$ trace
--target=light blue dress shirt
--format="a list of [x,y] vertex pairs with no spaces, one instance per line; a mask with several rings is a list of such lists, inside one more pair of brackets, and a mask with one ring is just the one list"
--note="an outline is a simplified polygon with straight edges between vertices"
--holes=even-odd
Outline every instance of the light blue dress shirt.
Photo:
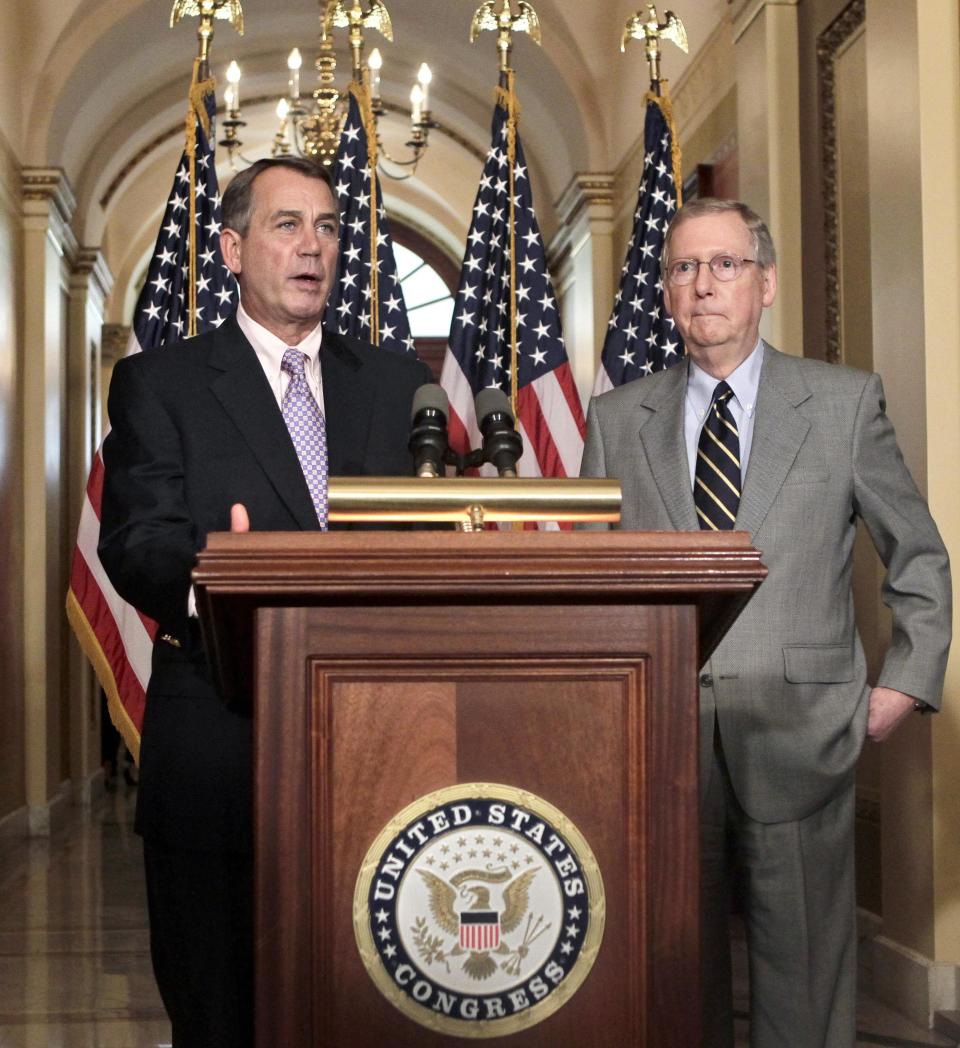
[[[754,418],[763,358],[763,342],[760,339],[751,353],[726,380],[734,394],[727,402],[736,423],[739,435],[741,470],[741,485],[746,475],[752,441]],[[690,359],[688,363],[688,378],[686,390],[684,420],[684,435],[689,467],[691,491],[694,486],[698,443],[702,427],[711,404],[718,381],[700,368]]]

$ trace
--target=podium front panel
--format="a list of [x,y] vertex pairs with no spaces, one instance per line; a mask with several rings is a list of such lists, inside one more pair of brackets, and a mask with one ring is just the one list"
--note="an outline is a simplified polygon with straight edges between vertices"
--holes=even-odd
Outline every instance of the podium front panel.
[[500,604],[489,602],[409,607],[360,606],[263,608],[256,615],[256,669],[257,1027],[259,1044],[419,1047],[455,1043],[460,1039],[435,1033],[398,1011],[379,991],[361,961],[353,931],[354,889],[366,851],[383,827],[410,803],[434,791],[464,783],[498,783],[535,794],[561,811],[583,833],[601,869],[606,909],[603,939],[593,969],[571,998],[541,1023],[488,1043],[559,1048],[646,1046],[689,1048],[699,1042],[699,1010],[695,1003],[699,977],[696,669],[697,613],[695,604]]

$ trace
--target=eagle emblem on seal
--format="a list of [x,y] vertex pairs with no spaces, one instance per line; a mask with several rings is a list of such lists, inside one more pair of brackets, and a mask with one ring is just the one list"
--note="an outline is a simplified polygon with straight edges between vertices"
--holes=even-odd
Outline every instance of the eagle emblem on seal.
[[[423,961],[443,964],[449,973],[451,961],[459,962],[464,973],[479,982],[496,973],[498,963],[508,975],[519,975],[531,943],[551,927],[542,915],[535,917],[529,911],[530,887],[541,867],[533,867],[512,878],[508,867],[490,869],[463,869],[447,880],[428,870],[417,869],[427,885],[430,915],[437,928],[454,940],[451,944],[441,935],[432,934],[425,916],[418,916],[411,931]],[[526,923],[519,940],[510,945],[506,937],[519,930],[526,916]],[[499,893],[499,907],[493,902],[494,891]]]

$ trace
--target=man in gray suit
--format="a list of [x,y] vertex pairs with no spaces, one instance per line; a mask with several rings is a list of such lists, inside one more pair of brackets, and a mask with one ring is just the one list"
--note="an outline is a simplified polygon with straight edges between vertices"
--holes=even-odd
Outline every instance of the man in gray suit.
[[[939,705],[951,632],[949,561],[936,527],[901,458],[878,376],[780,353],[759,338],[760,315],[774,300],[778,282],[773,243],[763,221],[742,203],[707,199],[679,210],[668,231],[662,263],[665,301],[687,346],[689,361],[596,397],[590,407],[582,476],[619,478],[623,488],[622,528],[645,530],[737,529],[749,532],[770,574],[702,671],[700,691],[704,1045],[733,1045],[728,916],[731,869],[740,871],[749,952],[752,1048],[850,1048],[855,1035],[854,767],[865,737],[881,742],[907,717]],[[854,622],[851,576],[856,520],[862,518],[887,569],[882,595],[893,614],[892,640],[875,687],[868,685],[864,655]]]

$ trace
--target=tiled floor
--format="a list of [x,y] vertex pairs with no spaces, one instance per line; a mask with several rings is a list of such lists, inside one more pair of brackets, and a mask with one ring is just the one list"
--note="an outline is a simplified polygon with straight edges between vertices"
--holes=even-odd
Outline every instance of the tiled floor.
[[106,796],[89,814],[72,808],[67,823],[49,839],[9,840],[0,841],[0,1046],[6,1048],[127,1048],[170,1044],[170,1029],[153,980],[150,963],[140,840],[132,832],[133,791],[122,790]]
[[[920,1027],[877,1001],[861,990],[858,1000],[856,1048],[875,1048],[880,1045],[889,1048],[955,1048],[957,1042]],[[740,938],[734,941],[733,959],[734,963],[734,989],[737,1038],[737,1048],[749,1048],[747,959],[744,940]]]
[[[0,840],[0,1048],[152,1048],[170,1043],[170,1030],[151,975],[139,841],[131,831],[134,792],[121,787],[119,792],[107,795],[90,813],[72,809],[65,825],[48,840]],[[859,1005],[857,1045],[896,1048],[946,1048],[956,1043],[913,1025],[864,995]],[[741,943],[736,951],[739,1015],[746,1017],[745,960]],[[738,1046],[748,1044],[745,1018],[740,1018]]]

